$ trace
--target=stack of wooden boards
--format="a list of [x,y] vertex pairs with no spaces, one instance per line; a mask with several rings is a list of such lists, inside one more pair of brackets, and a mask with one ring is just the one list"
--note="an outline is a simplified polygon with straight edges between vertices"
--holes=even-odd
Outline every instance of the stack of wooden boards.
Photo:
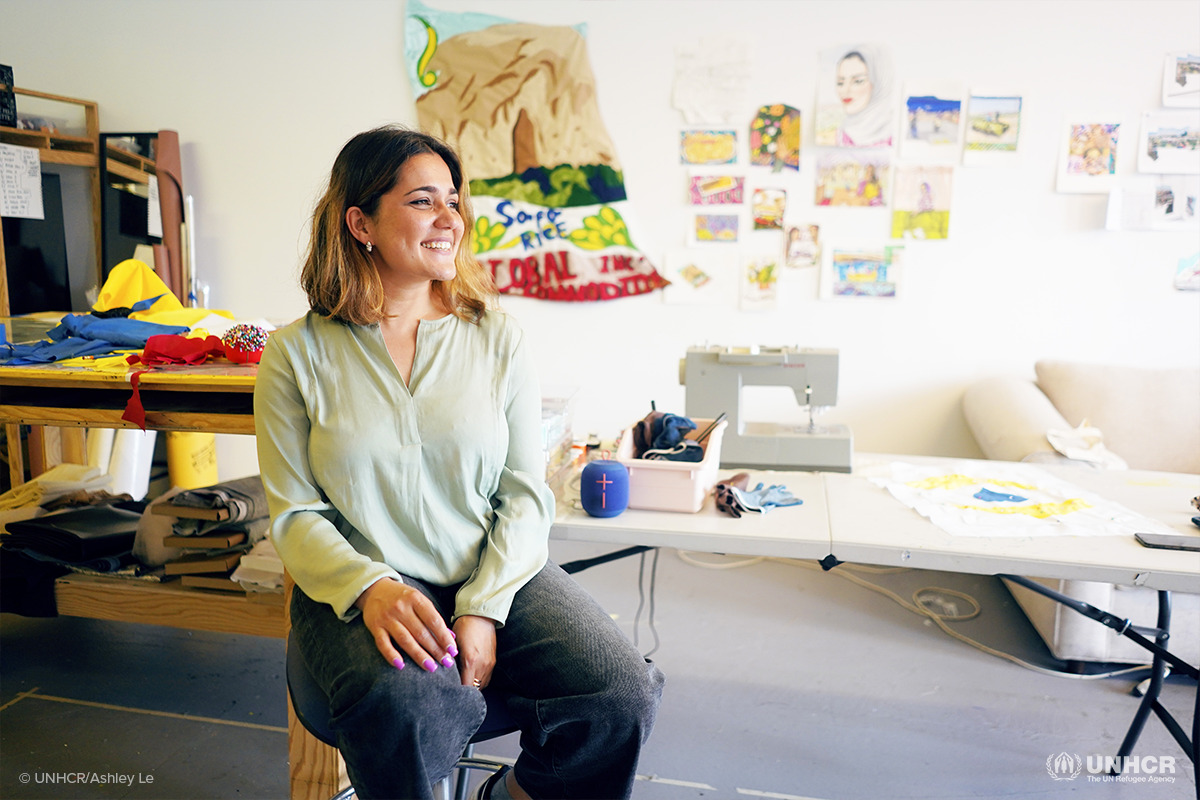
[[[169,535],[162,540],[165,546],[193,551],[166,563],[165,574],[181,576],[181,583],[186,586],[241,592],[243,588],[229,577],[245,553],[246,533],[238,531],[225,532],[217,529],[202,535],[190,536]],[[208,522],[222,522],[231,518],[228,508],[208,508],[174,505],[168,502],[153,504],[148,510],[153,514],[177,518],[204,520]]]

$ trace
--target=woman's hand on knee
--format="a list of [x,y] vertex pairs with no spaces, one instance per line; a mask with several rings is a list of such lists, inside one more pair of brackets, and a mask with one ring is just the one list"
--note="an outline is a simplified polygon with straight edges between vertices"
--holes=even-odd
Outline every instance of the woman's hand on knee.
[[496,658],[496,643],[495,622],[489,618],[464,614],[455,621],[454,627],[459,647],[459,662],[461,679],[464,686],[476,685],[474,681],[479,680],[478,689],[487,686],[490,681]]
[[362,612],[364,621],[383,657],[398,668],[403,668],[402,651],[429,672],[436,671],[439,665],[451,669],[454,665],[453,657],[459,652],[453,635],[430,600],[420,590],[386,577],[374,583],[360,595],[355,604]]

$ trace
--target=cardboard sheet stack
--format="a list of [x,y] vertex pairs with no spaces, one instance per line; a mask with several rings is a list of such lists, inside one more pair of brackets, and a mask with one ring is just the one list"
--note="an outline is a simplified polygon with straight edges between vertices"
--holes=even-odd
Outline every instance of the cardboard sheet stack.
[[163,563],[167,576],[180,575],[183,585],[240,592],[245,588],[232,577],[233,570],[254,545],[265,539],[269,522],[265,494],[260,477],[256,475],[199,489],[173,490],[151,505],[138,534],[134,552],[144,563]]

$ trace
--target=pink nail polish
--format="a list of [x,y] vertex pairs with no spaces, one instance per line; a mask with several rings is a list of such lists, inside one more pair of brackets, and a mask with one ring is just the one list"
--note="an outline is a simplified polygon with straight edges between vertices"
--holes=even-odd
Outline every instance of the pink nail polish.
[[423,665],[427,671],[431,672],[436,671],[438,667],[436,663],[431,659],[427,658],[424,662]]
[[454,631],[452,630],[450,631],[452,638],[456,639],[456,635]]
[[448,648],[448,652],[450,656],[457,657],[459,653],[457,647],[453,644]]
[[402,658],[397,658],[392,661],[395,668],[399,670],[404,668],[404,663]]
[[453,668],[454,666],[454,660],[448,655],[442,659],[441,664],[448,669]]

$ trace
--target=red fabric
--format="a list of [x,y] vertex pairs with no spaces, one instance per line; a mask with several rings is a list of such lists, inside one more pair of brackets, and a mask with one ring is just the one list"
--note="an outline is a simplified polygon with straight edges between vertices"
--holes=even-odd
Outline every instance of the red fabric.
[[[142,370],[132,374],[130,380],[132,387],[132,393],[122,417],[122,419],[138,425],[145,432],[145,411],[140,399],[139,384],[141,375],[148,370]],[[130,356],[131,360],[137,356]]]
[[148,337],[146,346],[140,355],[132,355],[127,358],[129,364],[140,363],[148,366],[160,364],[201,364],[211,355],[216,356],[224,355],[225,351],[220,339],[214,336],[209,336],[204,339],[165,334]]
[[[211,355],[218,356],[224,355],[224,348],[220,340],[214,336],[209,336],[204,339],[192,338],[171,334],[150,336],[142,353],[128,356],[126,360],[129,364],[141,363],[148,366],[163,364],[201,364]],[[142,370],[132,374],[130,378],[132,393],[121,419],[138,425],[142,430],[146,430],[145,421],[145,411],[140,398],[139,384],[141,375],[148,370]]]

